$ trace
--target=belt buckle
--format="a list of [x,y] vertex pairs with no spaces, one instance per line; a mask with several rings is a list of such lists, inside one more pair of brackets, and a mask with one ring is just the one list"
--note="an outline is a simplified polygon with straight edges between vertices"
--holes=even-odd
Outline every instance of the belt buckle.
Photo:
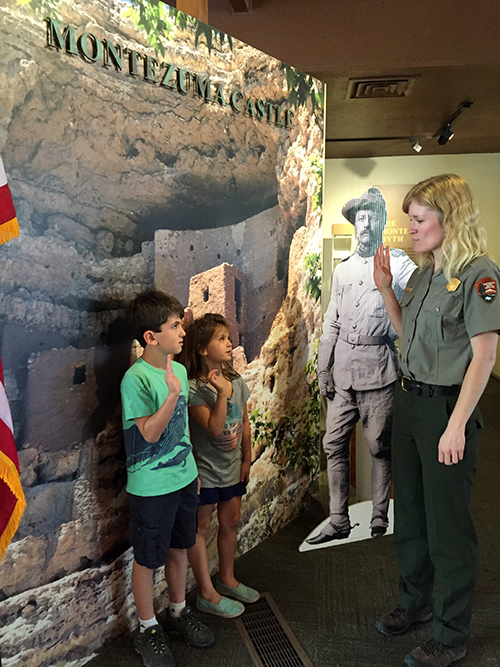
[[405,380],[410,381],[411,383],[411,378],[407,377],[409,376],[401,375],[400,382],[401,386],[403,390],[404,391],[408,393],[409,390],[405,388]]

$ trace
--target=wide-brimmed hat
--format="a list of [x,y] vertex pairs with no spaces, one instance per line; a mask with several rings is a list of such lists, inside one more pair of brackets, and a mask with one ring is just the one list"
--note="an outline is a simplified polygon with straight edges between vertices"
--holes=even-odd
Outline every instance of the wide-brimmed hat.
[[386,218],[387,214],[387,208],[385,200],[380,190],[375,187],[370,187],[360,198],[353,198],[344,205],[342,209],[342,215],[353,225],[355,222],[356,213],[360,210],[369,209],[373,210],[380,215]]

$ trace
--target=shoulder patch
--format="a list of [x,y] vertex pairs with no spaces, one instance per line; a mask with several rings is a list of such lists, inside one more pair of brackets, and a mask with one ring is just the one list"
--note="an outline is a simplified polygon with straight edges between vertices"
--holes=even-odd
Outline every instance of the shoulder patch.
[[496,296],[498,291],[498,288],[496,280],[490,277],[485,277],[478,280],[475,284],[475,288],[477,293],[482,299],[488,303],[492,302]]
[[400,257],[405,255],[406,254],[402,249],[398,248],[390,248],[390,253],[392,257]]

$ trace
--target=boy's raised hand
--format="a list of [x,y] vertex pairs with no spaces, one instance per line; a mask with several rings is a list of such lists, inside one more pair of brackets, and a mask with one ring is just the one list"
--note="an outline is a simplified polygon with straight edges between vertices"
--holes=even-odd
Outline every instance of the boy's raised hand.
[[165,375],[165,381],[167,385],[170,394],[179,396],[181,391],[181,385],[180,381],[174,373],[173,371],[172,364],[173,355],[168,355],[166,368]]

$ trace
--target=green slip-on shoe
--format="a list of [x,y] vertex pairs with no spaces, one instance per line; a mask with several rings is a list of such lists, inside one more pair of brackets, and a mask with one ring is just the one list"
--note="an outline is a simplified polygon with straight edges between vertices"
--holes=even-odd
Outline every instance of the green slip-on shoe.
[[215,588],[221,595],[233,598],[244,603],[254,603],[261,597],[258,591],[241,583],[240,582],[236,588],[229,587],[217,579]]
[[240,616],[245,610],[244,605],[237,601],[229,599],[223,596],[218,604],[212,603],[198,596],[196,597],[196,607],[198,611],[208,613],[219,617],[231,619]]

